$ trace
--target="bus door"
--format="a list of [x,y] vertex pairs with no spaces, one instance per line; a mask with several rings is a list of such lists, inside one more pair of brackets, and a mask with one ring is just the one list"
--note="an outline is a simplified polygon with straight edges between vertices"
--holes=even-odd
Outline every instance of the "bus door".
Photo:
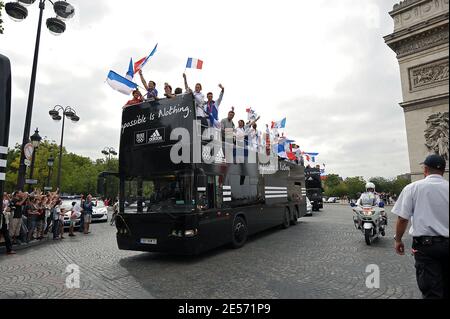
[[216,246],[228,242],[231,232],[231,210],[224,205],[224,193],[223,178],[222,176],[199,176],[197,179],[197,206],[200,211],[199,226],[199,234],[203,244],[208,247]]

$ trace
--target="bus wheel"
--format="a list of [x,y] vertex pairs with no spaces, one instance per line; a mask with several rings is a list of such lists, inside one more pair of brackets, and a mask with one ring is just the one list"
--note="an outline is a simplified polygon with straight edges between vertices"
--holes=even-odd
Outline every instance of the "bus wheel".
[[297,225],[298,223],[299,214],[297,209],[294,209],[293,220],[291,222],[292,225]]
[[247,240],[248,236],[248,231],[247,226],[245,221],[242,217],[238,216],[237,216],[234,221],[233,226],[232,243],[232,247],[236,249],[243,247]]
[[288,209],[286,208],[284,213],[284,217],[283,221],[282,228],[285,229],[289,228],[291,220],[290,222],[290,214]]

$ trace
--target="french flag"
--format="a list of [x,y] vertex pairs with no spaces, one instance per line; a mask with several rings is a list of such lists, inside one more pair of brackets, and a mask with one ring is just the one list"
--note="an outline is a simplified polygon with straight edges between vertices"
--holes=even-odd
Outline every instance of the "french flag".
[[188,58],[186,66],[186,68],[197,69],[202,70],[203,66],[203,61],[198,59],[190,58]]
[[285,117],[283,120],[276,122],[272,122],[272,127],[270,128],[275,129],[284,129],[286,127],[286,123],[287,119]]
[[151,57],[155,54],[157,50],[158,44],[156,44],[156,45],[152,51],[148,56],[141,59],[134,64],[134,71],[135,75],[140,70],[144,69],[143,68],[147,63]]

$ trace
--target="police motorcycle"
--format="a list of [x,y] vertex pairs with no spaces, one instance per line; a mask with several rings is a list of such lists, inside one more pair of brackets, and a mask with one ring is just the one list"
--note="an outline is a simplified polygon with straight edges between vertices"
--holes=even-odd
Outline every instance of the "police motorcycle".
[[356,229],[360,230],[363,234],[367,245],[371,245],[374,240],[380,236],[385,236],[385,230],[387,222],[385,215],[385,206],[384,202],[380,202],[378,205],[374,205],[373,200],[369,195],[363,194],[361,198],[360,205],[353,203],[351,205],[355,214],[353,217],[354,224]]

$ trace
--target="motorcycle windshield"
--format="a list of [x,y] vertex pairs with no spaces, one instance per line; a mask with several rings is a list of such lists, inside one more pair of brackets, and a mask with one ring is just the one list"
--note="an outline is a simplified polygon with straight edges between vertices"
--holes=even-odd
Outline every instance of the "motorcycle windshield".
[[361,205],[364,206],[374,206],[376,201],[375,197],[374,195],[370,193],[371,194],[363,194],[361,197]]

